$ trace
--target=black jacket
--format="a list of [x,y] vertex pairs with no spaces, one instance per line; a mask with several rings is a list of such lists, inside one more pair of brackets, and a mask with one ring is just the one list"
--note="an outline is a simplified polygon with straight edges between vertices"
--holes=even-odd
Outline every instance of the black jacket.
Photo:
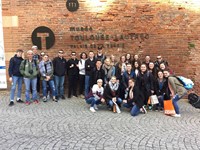
[[[76,75],[78,76],[79,74],[79,68],[77,67],[79,60],[77,59],[69,59],[67,65],[68,63],[68,74],[69,76]],[[73,63],[73,67],[71,69],[70,67]]]
[[16,55],[10,59],[8,73],[9,71],[9,75],[10,77],[15,76],[21,77],[22,75],[19,70],[21,62],[23,61],[23,58],[21,57],[17,57],[17,55]]
[[54,71],[54,75],[59,76],[64,76],[66,74],[67,68],[67,62],[65,58],[60,59],[62,58],[59,57],[55,57],[57,58],[54,58],[53,63]]
[[98,79],[102,79],[103,81],[103,86],[105,83],[104,79],[105,81],[105,72],[102,68],[99,70],[96,69],[98,68],[94,68],[92,72],[92,74],[91,79],[92,77],[91,82],[91,86],[92,86],[97,83],[97,82]]
[[93,72],[93,70],[95,67],[95,61],[96,63],[95,58],[91,61],[90,58],[88,58],[85,63],[85,67],[86,73],[87,76],[91,76]]
[[111,99],[115,97],[118,98],[119,96],[119,87],[116,91],[112,91],[108,83],[107,85],[106,83],[106,87],[104,88],[104,92],[103,96],[106,101],[107,104],[109,100],[113,100]]

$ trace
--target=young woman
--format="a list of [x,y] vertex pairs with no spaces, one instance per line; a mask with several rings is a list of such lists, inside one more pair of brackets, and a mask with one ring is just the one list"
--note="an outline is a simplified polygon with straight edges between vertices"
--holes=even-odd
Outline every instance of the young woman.
[[166,82],[166,78],[164,78],[164,75],[162,71],[158,71],[158,76],[156,84],[156,94],[158,98],[159,102],[159,106],[158,104],[157,106],[159,110],[163,110],[164,106],[163,104],[164,96],[166,92],[166,88],[168,88],[168,83]]
[[139,75],[140,65],[139,61],[135,61],[133,66],[133,70],[135,73],[135,78]]
[[108,106],[112,109],[113,109],[113,107],[114,103],[112,102],[116,102],[119,106],[121,106],[122,100],[119,96],[119,82],[118,84],[117,80],[115,76],[112,76],[110,81],[107,84],[104,90],[104,94],[103,96]]
[[86,103],[90,104],[90,111],[92,112],[96,112],[97,109],[98,111],[97,105],[105,101],[103,98],[104,87],[103,89],[102,85],[103,83],[102,79],[98,79],[97,82],[97,84],[94,84],[92,88],[91,93],[90,91],[87,98],[86,96]]
[[143,63],[140,68],[140,72],[136,80],[136,85],[140,90],[140,92],[141,90],[143,94],[145,99],[144,101],[144,105],[147,105],[147,103],[149,96],[151,96],[154,92],[153,80],[153,76],[152,73],[147,70],[147,68],[146,64]]
[[79,70],[79,93],[81,98],[84,98],[84,94],[85,80],[85,62],[87,58],[87,54],[84,52],[83,51],[80,55],[80,59],[78,64]]
[[123,98],[124,100],[125,96],[125,95],[128,89],[128,83],[129,79],[134,78],[135,78],[135,73],[132,69],[132,67],[130,63],[126,65],[126,70],[123,74],[122,78],[122,82],[120,86],[121,86],[122,90],[120,94],[121,98]]
[[117,62],[115,56],[113,55],[110,56],[111,64],[112,66],[116,67]]
[[126,55],[126,62],[125,60],[126,64],[130,63],[128,64],[132,64],[132,60],[131,55],[132,54],[128,53]]
[[134,95],[134,88],[135,82],[133,78],[130,78],[128,81],[128,86],[129,84],[128,89],[127,93],[128,93],[124,100],[123,101],[124,105],[123,103],[123,106],[129,109],[133,107]]
[[176,114],[172,116],[177,117],[181,117],[178,104],[177,102],[183,97],[187,94],[187,91],[175,76],[169,76],[168,79],[168,84],[171,94],[173,104]]
[[120,61],[119,62],[116,66],[116,74],[117,80],[121,81],[122,80],[122,76],[123,74],[126,70],[126,65],[125,61],[126,59],[124,55],[120,57]]

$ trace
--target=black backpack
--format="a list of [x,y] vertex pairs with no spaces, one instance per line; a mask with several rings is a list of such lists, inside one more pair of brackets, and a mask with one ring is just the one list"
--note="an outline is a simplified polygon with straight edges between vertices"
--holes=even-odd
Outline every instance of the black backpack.
[[189,103],[196,108],[200,108],[200,98],[197,94],[193,93],[190,93],[188,96]]

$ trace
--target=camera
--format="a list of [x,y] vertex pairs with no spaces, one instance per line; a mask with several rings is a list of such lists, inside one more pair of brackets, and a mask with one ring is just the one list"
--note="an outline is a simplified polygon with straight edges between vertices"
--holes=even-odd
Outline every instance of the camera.
[[29,70],[29,73],[32,74],[33,74],[33,70]]

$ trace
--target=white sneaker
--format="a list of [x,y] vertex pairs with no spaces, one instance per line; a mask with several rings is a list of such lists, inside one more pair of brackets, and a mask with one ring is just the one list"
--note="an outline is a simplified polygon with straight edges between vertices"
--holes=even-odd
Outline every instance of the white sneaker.
[[176,115],[172,115],[172,117],[181,117],[181,114],[174,114]]
[[45,95],[43,98],[43,102],[47,102],[47,99]]
[[97,110],[98,110],[98,108],[96,104],[94,104],[94,109]]
[[143,113],[146,114],[147,114],[147,111],[143,105],[142,107]]
[[94,108],[95,107],[90,107],[90,111],[92,112],[96,112]]

